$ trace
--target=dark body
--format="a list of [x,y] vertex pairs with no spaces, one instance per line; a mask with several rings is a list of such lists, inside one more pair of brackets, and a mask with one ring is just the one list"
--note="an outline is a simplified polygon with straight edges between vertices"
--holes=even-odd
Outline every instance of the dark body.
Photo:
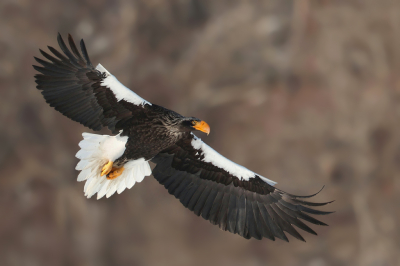
[[303,200],[315,196],[296,196],[278,189],[256,174],[243,178],[230,161],[216,153],[211,154],[214,159],[204,160],[210,149],[202,145],[192,145],[199,142],[190,131],[194,130],[191,123],[201,120],[191,117],[186,117],[160,106],[148,103],[136,104],[123,100],[117,100],[115,92],[122,89],[118,86],[114,88],[103,85],[108,71],[101,72],[92,66],[83,39],[80,43],[81,55],[70,35],[68,39],[70,51],[59,34],[57,39],[63,54],[49,46],[52,55],[39,50],[48,61],[37,58],[34,59],[43,66],[33,66],[40,74],[35,75],[37,86],[48,104],[66,116],[96,131],[106,126],[115,134],[121,133],[122,136],[128,136],[125,153],[118,160],[120,164],[128,160],[143,158],[157,164],[152,172],[155,179],[191,211],[223,229],[247,238],[268,238],[272,240],[278,238],[288,241],[284,231],[304,242],[304,238],[297,232],[294,226],[312,234],[317,234],[311,228],[302,222],[302,220],[318,225],[327,225],[307,214],[322,215],[331,213],[312,208],[325,205],[330,202],[318,203]]
[[[128,136],[129,138],[126,145],[126,149],[124,153],[116,162],[118,163],[127,160],[133,160],[143,158],[150,160],[160,152],[172,146],[183,137],[185,133],[190,132],[190,129],[184,130],[174,130],[185,117],[173,111],[157,105],[146,104],[140,107],[133,107],[132,113],[134,117],[119,125],[122,129],[121,136]],[[136,113],[136,108],[142,109]]]

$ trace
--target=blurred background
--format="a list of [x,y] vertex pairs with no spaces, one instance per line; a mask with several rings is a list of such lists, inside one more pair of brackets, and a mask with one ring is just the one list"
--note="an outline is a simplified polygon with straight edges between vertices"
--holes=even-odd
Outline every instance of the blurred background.
[[[261,1],[207,0],[118,0],[58,1],[1,0],[0,8],[0,265],[53,265],[175,265],[294,265],[324,266],[333,265],[400,265],[400,205],[400,2],[393,0],[318,0],[265,0]],[[149,101],[177,111],[183,115],[200,117],[211,125],[212,133],[208,136],[198,134],[204,141],[229,158],[277,182],[280,189],[295,194],[312,194],[325,185],[325,189],[313,200],[335,202],[320,209],[337,212],[320,218],[330,227],[311,226],[319,235],[305,234],[306,244],[289,236],[290,241],[249,240],[224,232],[187,210],[152,177],[109,199],[86,199],[83,194],[84,183],[76,183],[75,158],[82,132],[91,131],[64,117],[46,104],[34,82],[33,56],[40,56],[38,48],[46,50],[48,45],[59,48],[56,41],[57,31],[65,37],[71,32],[77,42],[83,37],[93,64],[101,63],[124,84]]]

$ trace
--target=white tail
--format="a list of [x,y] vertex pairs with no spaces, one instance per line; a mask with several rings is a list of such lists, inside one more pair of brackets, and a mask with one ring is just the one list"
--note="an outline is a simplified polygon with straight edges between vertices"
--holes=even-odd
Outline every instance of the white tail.
[[125,151],[125,145],[129,137],[102,135],[83,133],[84,138],[79,144],[81,150],[75,155],[81,161],[77,164],[76,169],[81,171],[76,181],[86,181],[84,188],[85,195],[89,198],[97,193],[97,200],[105,196],[108,198],[116,192],[119,194],[127,188],[130,189],[137,182],[141,182],[145,176],[151,175],[151,169],[148,162],[143,158],[127,162],[124,166],[124,170],[122,174],[116,178],[111,180],[107,179],[106,175],[100,176],[102,167],[110,161],[114,161],[120,157]]

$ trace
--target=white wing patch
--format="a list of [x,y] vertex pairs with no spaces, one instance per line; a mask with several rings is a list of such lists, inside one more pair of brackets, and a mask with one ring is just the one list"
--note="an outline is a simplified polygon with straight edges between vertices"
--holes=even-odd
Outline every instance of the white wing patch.
[[220,154],[206,144],[199,138],[192,134],[194,138],[191,143],[192,147],[197,150],[199,150],[200,154],[204,156],[202,161],[213,164],[215,166],[220,168],[237,177],[241,180],[245,180],[247,181],[251,178],[255,178],[256,175],[260,177],[262,180],[270,185],[275,186],[276,182],[257,174],[242,166],[233,162]]
[[147,104],[151,105],[151,103],[145,100],[128,88],[126,87],[121,83],[108,71],[100,64],[95,68],[101,72],[106,73],[106,76],[101,83],[102,86],[105,86],[109,88],[114,94],[117,99],[118,102],[122,100],[124,100],[138,106]]
[[79,181],[86,181],[84,188],[85,195],[89,198],[97,193],[97,199],[104,197],[102,196],[110,197],[116,192],[119,194],[123,192],[126,188],[131,189],[136,182],[141,182],[145,176],[151,175],[151,169],[149,163],[143,158],[136,160],[130,161],[123,166],[124,170],[122,174],[116,178],[112,180],[107,179],[106,176],[100,176],[101,168],[109,161],[114,161],[120,157],[125,151],[125,145],[129,137],[101,135],[87,133],[83,133],[84,140],[79,143],[81,149],[75,156],[81,161],[77,164],[76,169],[81,171],[77,179]]

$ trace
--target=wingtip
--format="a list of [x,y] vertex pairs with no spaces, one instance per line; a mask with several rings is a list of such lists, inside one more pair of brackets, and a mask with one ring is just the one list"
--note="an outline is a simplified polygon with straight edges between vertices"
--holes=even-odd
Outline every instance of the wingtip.
[[295,195],[293,194],[287,193],[283,191],[279,190],[280,191],[294,198],[294,199],[299,198],[311,198],[317,195],[324,189],[325,185],[323,185],[321,189],[317,192],[313,194],[304,196]]
[[[305,242],[307,241],[303,238],[304,237],[299,234],[298,236],[294,236],[292,235],[294,238],[303,242]],[[289,241],[290,240],[286,241],[289,242]]]
[[69,32],[68,34],[68,39],[71,43],[71,41],[74,42],[74,40],[71,34]]
[[296,237],[296,239],[299,239],[301,241],[306,242],[305,238],[300,234],[299,233],[300,238]]
[[324,189],[325,185],[323,185],[321,189],[317,192],[311,195],[305,196],[298,196],[296,197],[303,198],[309,198],[313,197],[317,195]]
[[64,45],[65,47],[65,44],[62,37],[60,33],[58,33],[57,38],[58,43],[61,49],[62,48],[63,48]]
[[303,200],[298,199],[296,198],[292,198],[291,200],[296,203],[298,204],[310,206],[317,207],[324,206],[333,202],[335,201],[333,200],[334,201],[324,202],[319,203],[317,202],[311,202]]

